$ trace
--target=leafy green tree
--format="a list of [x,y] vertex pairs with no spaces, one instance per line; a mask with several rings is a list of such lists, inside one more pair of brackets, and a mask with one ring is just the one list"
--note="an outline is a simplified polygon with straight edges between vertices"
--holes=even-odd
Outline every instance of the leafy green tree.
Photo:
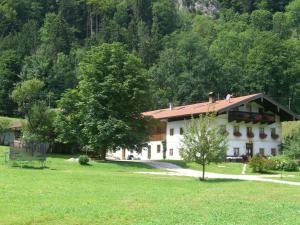
[[25,114],[26,115],[28,114],[34,104],[38,102],[40,100],[41,96],[42,89],[44,88],[44,84],[42,81],[35,79],[31,80],[28,80],[18,84],[13,91],[11,97],[14,102],[17,103],[20,112]]
[[27,121],[22,127],[23,139],[26,141],[43,142],[47,142],[53,145],[56,135],[55,133],[54,122],[56,115],[55,111],[54,111],[45,105],[46,104],[42,102],[38,102],[33,104],[31,108],[29,110],[26,117]]
[[291,26],[288,20],[288,17],[286,13],[278,12],[273,15],[273,31],[277,33],[278,33],[281,38],[288,38],[290,37],[292,32],[291,31]]
[[176,28],[177,21],[178,17],[175,8],[174,4],[170,1],[166,0],[162,0],[153,3],[152,9],[153,17],[153,21],[155,18],[158,24],[159,31],[161,35],[165,35],[170,33],[174,31]]
[[213,162],[217,163],[225,160],[227,148],[227,140],[226,136],[222,134],[216,124],[216,116],[211,114],[203,115],[198,118],[193,118],[189,121],[187,121],[184,130],[182,142],[180,149],[180,154],[183,159],[188,161],[192,161],[202,165],[202,179],[205,180],[205,166]]
[[47,46],[50,51],[49,53],[53,56],[60,52],[66,53],[70,53],[69,52],[71,48],[71,44],[74,39],[74,33],[72,29],[71,29],[63,17],[62,14],[58,14],[50,13],[48,14],[47,14],[42,27],[40,30],[41,40],[43,44]]
[[45,102],[41,96],[44,85],[43,81],[35,80],[27,80],[22,83],[18,84],[12,93],[12,99],[17,103],[19,107],[19,111],[25,114],[26,122],[22,127],[23,137],[25,141],[46,142],[50,143],[54,141],[55,136],[54,129],[54,124],[55,112],[45,105]]
[[283,154],[293,159],[300,159],[300,131],[299,127],[295,130],[294,130],[292,134],[288,137],[287,137],[283,146]]
[[12,91],[14,87],[14,84],[19,81],[18,72],[19,74],[20,68],[20,59],[17,55],[15,51],[9,50],[2,52],[0,56],[0,111],[2,115],[11,115],[13,114],[15,109],[16,109],[16,105],[12,102],[9,96]]
[[70,145],[73,150],[80,149],[84,146],[84,143],[88,143],[84,139],[83,129],[80,114],[80,101],[81,103],[80,95],[77,89],[69,89],[63,94],[61,99],[58,102],[58,106],[59,110],[56,117],[55,122],[55,130],[57,134],[56,141],[62,143]]
[[289,20],[291,24],[292,24],[296,31],[298,39],[299,39],[300,29],[300,0],[293,0],[286,8],[286,12],[287,10]]
[[111,44],[104,44],[98,47],[93,47],[85,56],[79,67],[79,71],[81,80],[78,87],[81,101],[79,111],[83,127],[83,132],[88,142],[87,145],[92,150],[100,153],[101,158],[104,159],[107,151],[117,149],[118,147],[131,148],[135,147],[146,139],[148,134],[145,128],[146,120],[142,117],[141,112],[145,111],[149,106],[150,98],[147,78],[140,62],[134,55],[128,53],[122,45],[117,43]]
[[269,11],[265,10],[256,10],[252,12],[251,17],[251,22],[254,28],[262,31],[265,30],[271,30],[272,28],[272,15]]

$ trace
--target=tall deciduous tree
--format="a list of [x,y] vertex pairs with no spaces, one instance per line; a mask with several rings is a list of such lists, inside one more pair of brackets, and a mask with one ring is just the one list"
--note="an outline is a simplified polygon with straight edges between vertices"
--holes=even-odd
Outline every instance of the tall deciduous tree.
[[78,87],[81,101],[79,111],[83,126],[83,133],[87,139],[89,148],[100,153],[102,159],[104,159],[108,150],[114,150],[119,147],[127,148],[132,148],[145,141],[147,134],[145,127],[146,120],[141,114],[144,110],[148,109],[150,101],[148,81],[139,59],[132,54],[129,54],[121,44],[115,43],[111,44],[104,44],[98,47],[92,48],[85,56],[79,67],[79,71],[81,80]]
[[201,165],[202,165],[202,179],[205,180],[205,166],[213,162],[217,163],[225,160],[227,148],[227,143],[226,136],[222,133],[220,129],[216,123],[216,116],[212,114],[207,115],[203,115],[198,118],[192,118],[192,120],[187,122],[185,127],[181,146],[180,150],[180,154],[182,158],[188,161],[193,161]]
[[9,96],[12,91],[14,87],[14,84],[19,81],[18,72],[19,74],[20,68],[20,59],[17,55],[15,51],[9,50],[2,52],[0,56],[0,110],[1,114],[8,115],[9,115],[13,114],[14,109],[16,109],[16,105],[10,100]]

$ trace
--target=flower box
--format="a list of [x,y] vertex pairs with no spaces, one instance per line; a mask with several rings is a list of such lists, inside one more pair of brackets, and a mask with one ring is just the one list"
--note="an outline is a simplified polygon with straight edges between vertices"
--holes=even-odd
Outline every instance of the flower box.
[[279,135],[277,134],[271,134],[272,139],[278,139],[279,137]]
[[267,136],[268,135],[264,133],[260,133],[260,135],[259,135],[261,139],[265,139]]
[[239,137],[242,135],[239,131],[235,131],[233,134],[234,136]]

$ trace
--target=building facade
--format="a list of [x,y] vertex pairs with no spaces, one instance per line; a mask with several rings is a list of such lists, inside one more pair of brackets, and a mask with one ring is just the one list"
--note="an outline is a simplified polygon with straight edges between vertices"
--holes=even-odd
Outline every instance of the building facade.
[[167,159],[180,160],[180,148],[184,130],[191,117],[195,118],[201,114],[210,113],[214,112],[217,116],[217,125],[226,133],[228,141],[228,147],[227,154],[228,158],[238,158],[244,156],[252,156],[258,154],[267,156],[279,154],[281,142],[281,123],[284,121],[298,120],[298,116],[283,106],[263,94],[257,94],[233,98],[229,96],[224,100],[215,101],[212,93],[208,102],[176,107],[172,107],[143,113],[144,116],[149,116],[160,122],[152,128],[152,134],[148,143],[148,147],[146,147],[139,153],[122,149],[113,154],[115,158],[123,159],[127,159],[129,155],[144,160],[156,160]]

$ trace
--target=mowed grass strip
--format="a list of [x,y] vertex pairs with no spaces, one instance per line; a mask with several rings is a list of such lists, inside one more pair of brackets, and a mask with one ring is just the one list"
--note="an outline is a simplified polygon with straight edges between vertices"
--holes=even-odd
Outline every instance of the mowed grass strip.
[[33,224],[59,225],[90,224],[235,224],[258,224],[299,224],[300,208],[300,187],[267,183],[241,181],[213,180],[201,182],[193,178],[146,175],[135,174],[139,171],[159,171],[139,163],[113,162],[92,162],[90,167],[64,161],[69,156],[55,156],[48,158],[47,169],[26,169],[10,167],[1,163],[0,168],[0,224],[10,225]]

